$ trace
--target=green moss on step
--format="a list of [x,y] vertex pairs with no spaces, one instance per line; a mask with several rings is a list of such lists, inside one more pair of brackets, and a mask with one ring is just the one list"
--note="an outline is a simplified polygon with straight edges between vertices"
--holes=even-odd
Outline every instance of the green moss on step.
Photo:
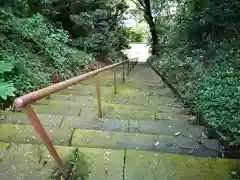
[[0,142],[0,164],[2,160],[3,159],[5,154],[8,150],[9,146],[9,143],[6,143]]
[[81,107],[77,106],[71,106],[60,104],[62,105],[50,104],[48,105],[35,105],[33,106],[36,112],[39,113],[50,114],[67,115],[78,115],[80,112]]
[[72,141],[72,146],[77,146],[86,147],[97,148],[118,149],[123,149],[127,147],[125,146],[132,146],[132,143],[136,143],[141,147],[145,146],[146,144],[149,146],[153,146],[154,141],[158,140],[158,136],[143,134],[128,133],[120,132],[110,132],[102,131],[86,130],[76,129],[73,134]]
[[85,177],[86,180],[99,180],[114,179],[118,180],[122,179],[123,173],[122,175],[122,171],[124,156],[124,151],[116,150],[93,149],[87,148],[79,148],[78,153],[79,158],[80,160],[78,164],[77,165],[76,169],[79,169],[79,176],[81,177]]
[[[0,137],[0,141],[5,142],[24,143],[38,144],[42,144],[43,142],[39,135],[36,133],[35,129],[31,126],[12,125],[10,124],[4,124],[0,125],[1,136]],[[49,137],[53,144],[58,145],[69,145],[73,129],[68,127],[64,127],[60,128],[53,127],[49,128],[50,127],[46,128],[45,129]]]
[[6,143],[0,142],[0,152],[1,150],[5,150],[9,147],[9,143]]
[[240,165],[240,162],[236,160],[218,159],[220,158],[199,158],[174,154],[161,153],[145,152],[139,152],[128,150],[127,152],[126,161],[125,174],[126,180],[138,179],[139,180],[153,180],[157,179],[166,180],[184,180],[188,179],[201,180],[216,180],[220,179],[229,180],[231,179],[230,173],[233,166]]

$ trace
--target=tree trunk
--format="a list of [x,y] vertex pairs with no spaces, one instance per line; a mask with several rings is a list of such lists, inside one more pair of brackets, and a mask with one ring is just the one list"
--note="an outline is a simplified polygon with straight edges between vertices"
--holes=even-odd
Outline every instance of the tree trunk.
[[152,15],[151,11],[150,0],[144,0],[145,8],[144,17],[147,22],[149,26],[152,38],[152,55],[156,55],[158,51],[158,37],[156,28]]

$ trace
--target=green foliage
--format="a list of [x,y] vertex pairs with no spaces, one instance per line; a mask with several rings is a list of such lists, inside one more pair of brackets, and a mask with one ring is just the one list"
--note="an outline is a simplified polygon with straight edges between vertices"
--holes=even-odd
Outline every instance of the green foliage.
[[112,50],[120,50],[126,47],[127,41],[123,41],[118,31],[121,27],[120,21],[121,21],[123,14],[127,7],[125,1],[117,0],[109,0],[105,1],[97,0],[98,1],[91,0],[85,1],[83,6],[82,1],[64,0],[55,0],[54,2],[50,1],[44,1],[40,4],[38,4],[38,12],[42,13],[51,20],[60,22],[67,31],[68,31],[72,38],[72,42],[68,43],[74,47],[89,53],[93,53],[95,57],[96,56],[106,54]]
[[67,79],[77,75],[82,72],[85,67],[87,70],[91,61],[91,56],[100,57],[99,59],[108,60],[113,62],[120,61],[123,55],[120,51],[128,46],[129,40],[125,37],[129,37],[127,33],[123,33],[120,21],[124,12],[127,7],[125,1],[116,0],[98,1],[91,0],[84,2],[84,6],[81,1],[67,0],[16,0],[8,3],[1,7],[0,12],[0,52],[1,56],[0,63],[0,80],[1,84],[0,95],[1,99],[6,99],[8,96],[19,95],[47,86],[51,84],[56,73],[59,73],[61,80]]
[[86,154],[83,153],[79,151],[77,154],[77,156],[73,163],[74,164],[74,168],[76,173],[73,178],[73,180],[84,179],[88,179],[88,178],[91,173],[91,167],[92,169],[91,164],[93,163],[88,161],[91,160],[91,157],[87,157]]
[[215,68],[212,72],[208,72],[202,76],[199,84],[197,88],[197,105],[202,109],[204,118],[208,120],[210,125],[215,128],[225,131],[227,130],[232,132],[237,135],[240,135],[240,110],[239,112],[240,104],[239,106],[240,98],[240,92],[239,88],[240,82],[240,77],[232,77],[232,72],[231,68],[225,70],[225,71]]
[[[21,5],[20,7],[14,4],[12,7],[5,8],[0,10],[0,19],[1,39],[0,53],[2,56],[4,62],[11,62],[15,69],[8,73],[4,73],[4,78],[12,82],[14,86],[17,90],[14,92],[18,95],[44,87],[50,85],[56,72],[59,72],[62,80],[72,77],[80,73],[82,69],[90,63],[90,57],[85,53],[74,48],[72,48],[67,45],[70,41],[67,32],[52,25],[48,20],[38,13],[36,14],[27,13],[26,17],[22,11],[24,8],[24,12],[30,12],[28,5],[22,1],[16,1],[16,3]],[[10,89],[10,85],[6,87]]]
[[188,0],[178,7],[178,11],[175,19],[172,19],[171,26],[169,26],[169,21],[159,21],[157,25],[161,34],[159,34],[160,42],[162,47],[159,56],[154,56],[149,59],[149,63],[160,70],[177,88],[181,93],[187,102],[192,108],[200,110],[211,127],[223,131],[231,132],[236,136],[240,135],[240,103],[240,71],[239,46],[240,44],[239,23],[238,23],[240,11],[237,7],[238,2],[234,0],[229,1],[225,0],[215,1],[206,0],[202,1]]
[[125,37],[128,38],[129,41],[132,42],[143,42],[144,40],[144,34],[140,32],[138,32],[134,30],[131,28],[126,28],[124,29],[125,31],[125,35],[126,33]]
[[0,61],[0,98],[4,100],[6,100],[9,96],[11,97],[15,96],[14,91],[16,90],[13,85],[13,83],[7,82],[5,78],[4,79],[4,74],[5,74],[11,71],[13,68],[14,67],[12,63],[8,63],[6,62]]

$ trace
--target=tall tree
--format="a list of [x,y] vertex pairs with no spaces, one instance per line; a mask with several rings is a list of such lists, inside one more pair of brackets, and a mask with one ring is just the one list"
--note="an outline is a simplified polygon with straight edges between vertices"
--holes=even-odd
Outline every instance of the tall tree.
[[151,4],[150,0],[132,0],[133,4],[134,2],[135,4],[139,10],[141,10],[144,14],[144,18],[148,24],[150,29],[150,31],[152,38],[152,55],[157,54],[158,46],[158,37],[155,24],[153,19],[152,12]]
[[151,38],[152,48],[152,54],[155,55],[157,54],[160,49],[158,35],[159,32],[156,27],[155,21],[159,16],[163,16],[164,13],[167,14],[167,10],[169,11],[171,7],[169,5],[170,2],[175,2],[179,3],[180,1],[181,0],[174,1],[176,0],[132,0],[132,2],[136,5],[138,9],[142,11],[144,15],[144,19],[145,19],[149,26],[150,31],[152,39]]

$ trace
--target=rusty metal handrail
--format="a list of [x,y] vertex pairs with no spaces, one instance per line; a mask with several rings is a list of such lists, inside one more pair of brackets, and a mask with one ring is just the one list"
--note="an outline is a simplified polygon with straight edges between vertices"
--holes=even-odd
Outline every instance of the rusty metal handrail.
[[14,102],[16,108],[21,108],[26,114],[31,122],[33,127],[43,140],[48,150],[51,154],[65,178],[69,179],[73,173],[66,170],[63,163],[52,143],[43,126],[36,113],[31,105],[33,103],[41,99],[68,87],[77,84],[81,81],[93,76],[97,76],[96,81],[96,90],[98,105],[99,117],[102,117],[101,103],[100,96],[100,83],[98,74],[105,71],[112,69],[114,70],[114,76],[113,74],[114,80],[114,92],[117,93],[116,80],[116,67],[120,66],[122,63],[123,67],[123,83],[124,81],[124,64],[128,62],[128,75],[130,74],[129,73],[137,63],[137,58],[133,58],[135,59],[128,60],[118,63],[101,68],[82,75],[66,80],[41,89],[16,98]]
[[125,61],[111,65],[95,70],[79,76],[57,83],[33,92],[31,92],[27,94],[17,98],[15,101],[15,106],[18,108],[23,108],[29,104],[30,104],[45,97],[68,87],[72,85],[74,85],[80,82],[81,81],[98,74],[98,73],[103,72],[110,69],[114,69],[113,68],[125,63],[129,61],[127,60]]

